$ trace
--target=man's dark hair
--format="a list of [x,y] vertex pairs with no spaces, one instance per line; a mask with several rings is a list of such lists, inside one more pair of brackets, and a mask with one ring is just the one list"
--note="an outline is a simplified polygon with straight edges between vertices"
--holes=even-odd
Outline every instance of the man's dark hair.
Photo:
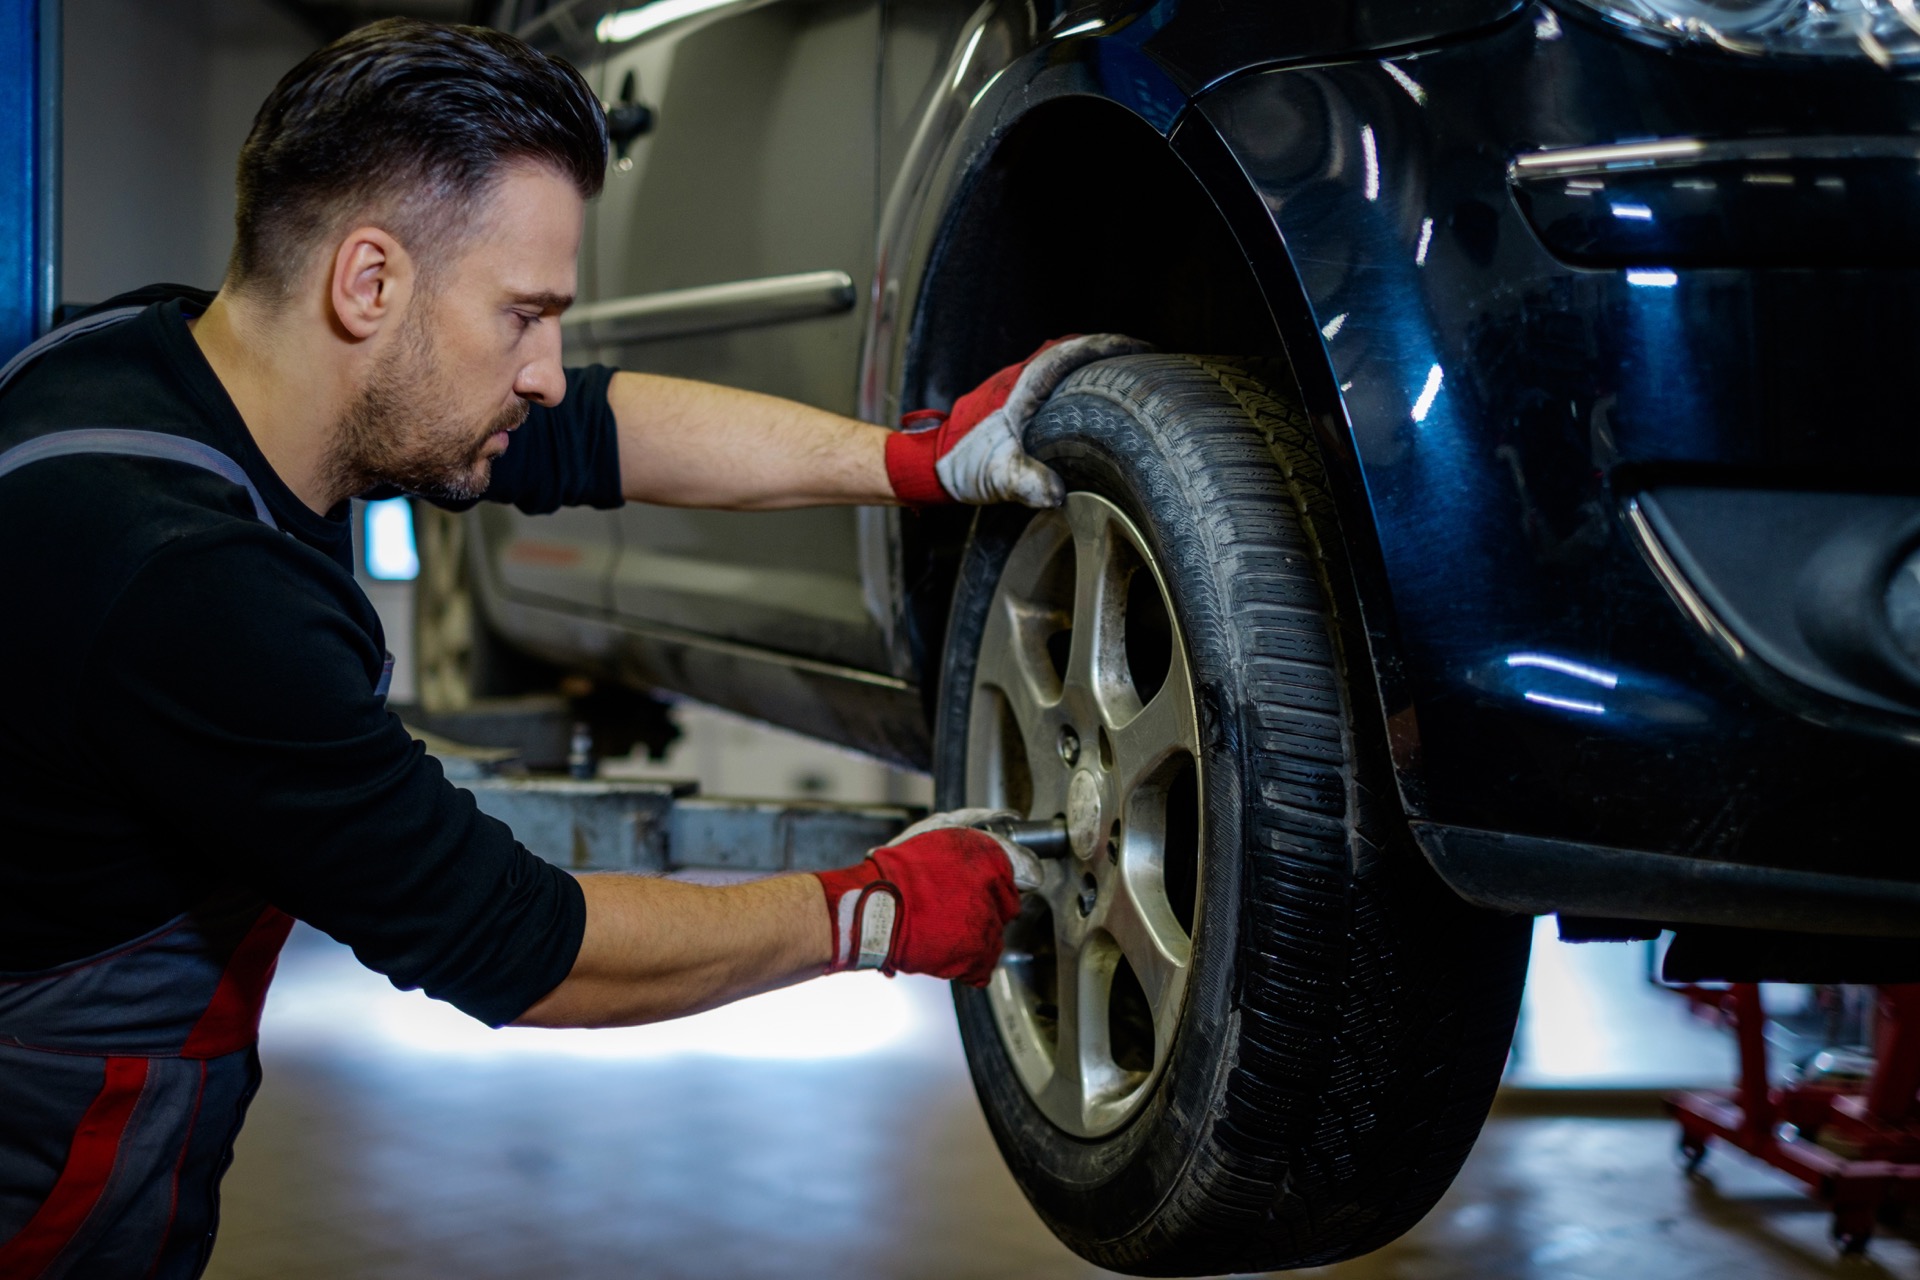
[[430,262],[460,234],[503,167],[518,162],[542,163],[572,181],[584,199],[597,195],[604,181],[608,139],[603,109],[577,70],[508,34],[485,28],[388,18],[355,31],[310,55],[283,78],[263,104],[239,156],[235,242],[228,279],[249,292],[283,296],[323,238],[363,219],[387,230],[417,257]]

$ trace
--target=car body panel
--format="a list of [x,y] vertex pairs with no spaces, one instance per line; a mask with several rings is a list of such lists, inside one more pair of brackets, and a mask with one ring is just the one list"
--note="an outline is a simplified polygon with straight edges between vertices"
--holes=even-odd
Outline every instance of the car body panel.
[[[1606,849],[1869,879],[1920,880],[1920,863],[1885,835],[1901,823],[1916,734],[1784,691],[1691,616],[1631,511],[1635,494],[1674,482],[1920,493],[1920,437],[1900,428],[1911,395],[1888,336],[1914,332],[1920,279],[1882,269],[1873,237],[1794,258],[1799,239],[1750,230],[1768,207],[1745,179],[1791,171],[1794,183],[1872,181],[1876,199],[1908,198],[1887,164],[1920,133],[1920,89],[1867,64],[1820,69],[1675,52],[1621,39],[1574,13],[1535,4],[1343,5],[1298,18],[1228,0],[1083,6],[884,0],[875,34],[874,215],[849,213],[868,241],[864,260],[740,255],[764,272],[845,268],[860,288],[848,315],[598,352],[633,364],[772,390],[883,422],[909,407],[945,403],[986,370],[945,363],[938,335],[972,319],[939,314],[953,264],[991,257],[958,212],[1023,124],[1066,102],[1098,102],[1154,138],[1205,191],[1258,284],[1328,458],[1406,810],[1439,848]],[[844,535],[801,553],[749,532],[765,517],[623,513],[633,578],[614,571],[606,613],[561,624],[528,607],[515,637],[911,765],[925,765],[923,697],[939,644],[914,611],[942,582],[916,547],[925,519],[877,510],[840,514]],[[1578,160],[1581,151],[1666,139],[1709,143],[1699,173]],[[779,576],[848,629],[767,626]],[[1662,239],[1613,225],[1642,208],[1721,222]],[[618,287],[662,289],[719,281],[718,259],[702,273],[678,263]],[[1628,214],[1582,213],[1563,181],[1577,170],[1596,198]],[[1711,179],[1742,192],[1717,204],[1679,182]],[[1071,217],[1058,228],[1063,254],[1075,247]]]
[[[1912,137],[1920,98],[1870,65],[1825,74],[1668,54],[1535,10],[1530,20],[1414,58],[1256,73],[1221,88],[1201,108],[1258,190],[1307,299],[1353,441],[1390,596],[1396,755],[1412,812],[1447,823],[1588,843],[1877,876],[1920,879],[1918,861],[1884,837],[1901,826],[1903,783],[1916,764],[1912,745],[1813,722],[1742,678],[1669,597],[1621,508],[1636,488],[1664,477],[1870,490],[1920,485],[1920,439],[1893,429],[1912,393],[1888,336],[1915,331],[1920,295],[1910,275],[1855,266],[1679,269],[1633,254],[1606,266],[1574,267],[1548,253],[1512,197],[1509,166],[1517,155],[1663,136],[1770,136],[1772,145],[1877,131]],[[1774,159],[1755,154],[1745,173],[1773,173]]]

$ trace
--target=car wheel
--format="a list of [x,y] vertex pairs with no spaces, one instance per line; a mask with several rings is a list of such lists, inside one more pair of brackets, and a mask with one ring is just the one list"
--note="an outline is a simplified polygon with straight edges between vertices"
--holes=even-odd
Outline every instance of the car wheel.
[[414,638],[416,701],[426,713],[445,715],[471,711],[478,700],[551,690],[559,679],[558,671],[510,647],[489,628],[476,596],[473,574],[475,525],[471,517],[416,500],[412,503],[419,568],[414,594]]
[[468,710],[475,696],[476,636],[482,626],[473,594],[464,516],[415,500],[413,510],[420,567],[415,586],[414,642],[417,700],[424,709],[438,714]]
[[1147,1276],[1323,1265],[1379,1247],[1414,1224],[1449,1186],[1484,1122],[1510,1045],[1527,958],[1529,922],[1473,909],[1443,887],[1413,846],[1401,813],[1337,527],[1305,413],[1234,362],[1154,354],[1107,361],[1074,375],[1034,421],[1027,446],[1066,478],[1070,495],[1060,511],[982,510],[961,563],[938,706],[936,778],[940,806],[989,805],[1068,821],[1072,847],[1008,930],[1006,953],[986,990],[955,987],[962,1036],[985,1115],[1012,1172],[1050,1229],[1087,1260]]

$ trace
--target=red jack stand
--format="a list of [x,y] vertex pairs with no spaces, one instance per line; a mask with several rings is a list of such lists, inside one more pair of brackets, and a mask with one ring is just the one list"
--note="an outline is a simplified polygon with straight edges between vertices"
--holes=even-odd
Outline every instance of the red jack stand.
[[1717,990],[1686,986],[1679,993],[1731,1025],[1738,1037],[1740,1076],[1735,1090],[1673,1095],[1665,1104],[1681,1126],[1680,1149],[1691,1174],[1705,1158],[1708,1140],[1717,1138],[1798,1179],[1833,1212],[1832,1235],[1846,1254],[1863,1253],[1877,1224],[1897,1222],[1906,1207],[1920,1205],[1920,984],[1879,987],[1874,1073],[1863,1090],[1851,1090],[1823,1082],[1782,1088],[1770,1088],[1764,1014],[1758,984],[1744,983]]

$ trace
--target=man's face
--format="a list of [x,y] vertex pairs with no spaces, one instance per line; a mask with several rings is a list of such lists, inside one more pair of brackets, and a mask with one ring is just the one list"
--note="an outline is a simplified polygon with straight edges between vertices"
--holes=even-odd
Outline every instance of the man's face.
[[531,403],[558,404],[565,392],[558,318],[573,298],[585,206],[571,182],[543,166],[512,165],[501,175],[461,248],[434,266],[423,290],[417,284],[406,311],[342,424],[340,464],[356,490],[387,482],[412,492],[456,498],[478,497],[490,482],[492,461],[508,448],[509,434],[524,421]]

